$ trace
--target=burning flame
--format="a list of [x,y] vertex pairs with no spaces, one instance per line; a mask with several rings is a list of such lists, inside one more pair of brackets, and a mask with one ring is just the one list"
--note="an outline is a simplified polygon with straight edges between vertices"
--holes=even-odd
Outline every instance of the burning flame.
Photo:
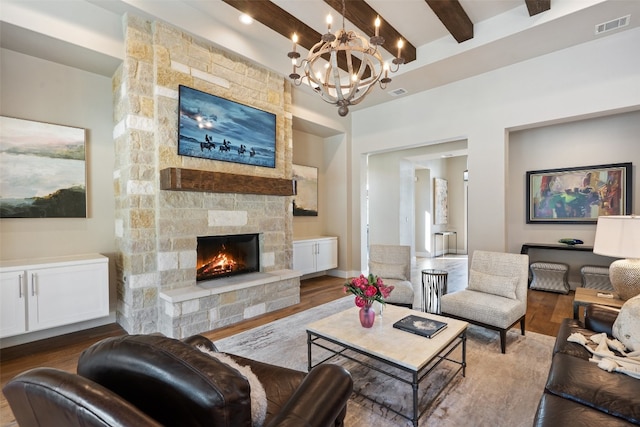
[[201,265],[198,269],[198,275],[213,276],[220,274],[227,273],[236,270],[241,267],[237,261],[230,255],[226,253],[221,252],[214,257],[208,260]]

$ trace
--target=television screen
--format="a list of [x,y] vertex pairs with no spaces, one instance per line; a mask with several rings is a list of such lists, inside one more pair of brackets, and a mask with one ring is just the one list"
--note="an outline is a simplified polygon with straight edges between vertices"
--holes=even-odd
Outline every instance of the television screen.
[[178,155],[180,155],[266,167],[275,168],[275,151],[276,115],[210,94],[180,85],[179,92]]

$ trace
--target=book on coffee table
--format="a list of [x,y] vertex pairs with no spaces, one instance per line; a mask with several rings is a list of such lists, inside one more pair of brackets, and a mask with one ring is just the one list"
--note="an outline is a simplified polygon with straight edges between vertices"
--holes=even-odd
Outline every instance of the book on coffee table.
[[431,338],[447,327],[446,323],[413,315],[409,315],[393,324],[393,327],[405,331],[430,338]]

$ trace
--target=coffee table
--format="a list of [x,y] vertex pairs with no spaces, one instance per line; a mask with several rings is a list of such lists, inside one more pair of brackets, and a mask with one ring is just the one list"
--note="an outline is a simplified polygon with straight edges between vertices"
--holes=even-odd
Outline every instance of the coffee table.
[[[464,378],[466,365],[466,336],[467,322],[387,304],[382,317],[376,317],[373,328],[367,329],[360,325],[358,314],[359,308],[354,307],[307,325],[308,369],[340,356],[375,370],[412,387],[413,393],[413,413],[409,415],[393,408],[388,409],[418,425],[419,418],[424,415],[426,408],[418,409],[419,385],[441,362],[446,361],[459,365],[452,375],[449,381],[461,371]],[[432,338],[428,338],[393,328],[392,324],[408,315],[413,315],[446,322],[448,326]],[[312,354],[313,347],[324,349],[323,354],[329,356],[315,363]],[[462,350],[460,360],[453,359],[452,352],[460,346]],[[375,361],[383,363],[385,370],[375,365]],[[368,399],[379,404],[373,397],[362,395]],[[443,384],[441,392],[447,384]]]
[[[573,315],[574,319],[579,319],[579,307],[591,304],[598,304],[617,308],[621,308],[625,301],[617,298],[617,293],[589,288],[579,287],[576,289],[573,304]],[[614,297],[612,298],[599,297],[598,294],[610,294]]]

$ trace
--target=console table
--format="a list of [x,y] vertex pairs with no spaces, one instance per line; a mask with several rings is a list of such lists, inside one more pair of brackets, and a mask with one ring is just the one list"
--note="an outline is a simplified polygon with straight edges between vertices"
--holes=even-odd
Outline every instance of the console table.
[[[457,242],[457,232],[455,231],[442,231],[438,232],[434,232],[434,251],[436,254],[436,258],[437,256],[437,249],[436,242],[437,244],[436,237],[438,236],[442,236],[443,250],[443,256],[449,253],[449,236],[453,235],[455,238],[455,245],[456,249],[455,253],[456,255],[458,251]],[[445,252],[444,242],[444,239],[445,235],[447,238],[447,248]]]
[[593,246],[581,244],[575,245],[571,245],[552,243],[523,243],[521,249],[521,254],[528,254],[530,257],[530,264],[536,261],[549,262],[560,262],[569,265],[569,270],[568,279],[571,289],[582,286],[582,279],[580,273],[580,269],[585,265],[593,265],[607,267],[617,258],[607,257],[593,253]]
[[577,245],[555,244],[534,243],[523,243],[521,250],[521,254],[528,254],[529,249],[538,249],[561,250],[592,252],[593,250],[593,246]]

